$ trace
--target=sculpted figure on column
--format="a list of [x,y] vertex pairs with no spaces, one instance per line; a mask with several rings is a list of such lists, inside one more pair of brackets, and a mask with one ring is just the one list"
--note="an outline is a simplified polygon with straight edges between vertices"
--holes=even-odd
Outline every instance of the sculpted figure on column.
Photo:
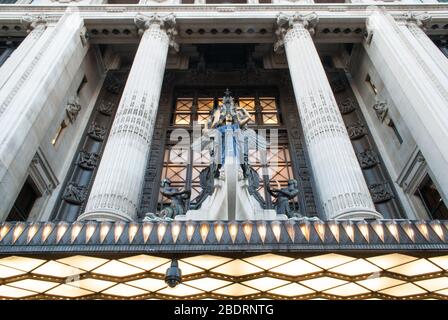
[[277,18],[277,33],[278,41],[273,47],[277,53],[283,45],[285,49],[299,113],[304,133],[305,140],[321,207],[328,219],[350,219],[381,218],[380,214],[376,211],[360,167],[353,149],[341,115],[312,38],[314,31],[319,19],[316,13],[305,15],[296,14],[292,15],[279,14]]
[[169,46],[173,46],[177,51],[178,47],[173,38],[176,34],[175,25],[175,18],[172,14],[162,17],[156,14],[149,16],[140,14],[135,17],[135,23],[142,37],[118,108],[86,208],[86,212],[79,217],[79,219],[98,220],[118,220],[131,221],[137,219],[137,214],[150,147],[159,101],[165,67]]

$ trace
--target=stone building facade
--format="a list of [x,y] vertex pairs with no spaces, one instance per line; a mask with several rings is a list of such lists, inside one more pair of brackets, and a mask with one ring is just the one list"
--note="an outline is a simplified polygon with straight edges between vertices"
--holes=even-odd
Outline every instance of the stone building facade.
[[[409,1],[234,1],[117,1],[85,0],[77,1],[0,1],[0,279],[0,297],[7,298],[240,298],[315,298],[448,299],[448,143],[448,46],[448,6],[435,0]],[[247,152],[254,170],[259,176],[254,190],[264,211],[278,209],[278,199],[270,194],[271,187],[285,188],[293,178],[297,183],[297,193],[288,200],[296,218],[274,219],[249,218],[244,221],[202,219],[168,219],[157,216],[173,202],[161,193],[160,180],[169,179],[173,188],[191,190],[185,205],[192,208],[204,189],[203,174],[210,162],[206,153],[191,149],[197,128],[205,125],[215,109],[223,103],[226,89],[250,117],[248,127],[276,142],[275,150]],[[182,283],[170,289],[162,278],[171,261],[177,260],[183,272]]]

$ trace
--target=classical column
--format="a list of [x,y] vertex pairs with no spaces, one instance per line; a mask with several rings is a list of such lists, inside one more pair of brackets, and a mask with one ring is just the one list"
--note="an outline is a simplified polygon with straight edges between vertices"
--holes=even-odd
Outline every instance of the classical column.
[[[81,64],[88,49],[88,44],[81,39],[84,28],[83,20],[78,13],[66,12],[56,24],[49,24],[34,43],[24,43],[30,49],[20,61],[11,60],[15,68],[0,70],[10,75],[0,88],[0,205],[0,220],[5,219],[28,175],[28,169],[39,146],[46,135],[54,117],[64,111],[60,108],[65,102],[67,91],[72,87],[73,79]],[[37,26],[38,34],[42,31],[39,22]],[[18,55],[25,54],[26,50],[22,50]]]
[[348,219],[381,218],[380,214],[376,211],[360,167],[353,149],[344,123],[312,38],[315,26],[318,21],[318,16],[314,13],[306,16],[280,14],[277,19],[278,28],[277,33],[279,40],[274,47],[276,51],[284,45],[297,104],[313,173],[320,203],[328,219]]
[[367,20],[367,35],[364,47],[389,93],[394,104],[417,144],[427,163],[435,183],[445,202],[448,203],[448,175],[446,174],[448,166],[448,147],[446,143],[448,139],[448,101],[447,92],[448,82],[439,65],[432,60],[428,59],[429,55],[423,49],[418,41],[413,40],[409,30],[401,23],[397,23],[392,16],[382,11],[374,11]]
[[86,208],[86,212],[80,216],[78,220],[122,220],[129,221],[137,219],[137,210],[142,191],[145,169],[147,164],[153,130],[157,112],[167,56],[170,44],[176,46],[172,39],[175,32],[175,19],[173,15],[169,15],[162,18],[157,15],[149,16],[139,15],[134,19],[142,36],[111,130],[91,192]]
[[46,29],[47,27],[47,18],[43,16],[36,16],[26,15],[22,17],[22,23],[29,33],[26,37],[14,51],[0,68],[0,90],[7,81],[8,81],[11,74],[15,71],[28,55],[33,55],[33,48],[36,44]]
[[401,35],[406,44],[409,49],[417,52],[417,60],[427,74],[429,76],[434,79],[433,81],[448,101],[448,59],[441,51],[431,40],[424,31],[429,25],[431,21],[431,16],[425,13],[408,12],[404,16],[397,19],[397,22],[402,33]]

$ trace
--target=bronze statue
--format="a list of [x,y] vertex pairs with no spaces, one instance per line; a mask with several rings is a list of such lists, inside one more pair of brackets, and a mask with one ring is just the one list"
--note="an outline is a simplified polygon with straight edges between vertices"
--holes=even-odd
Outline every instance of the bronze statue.
[[293,211],[290,206],[289,200],[290,200],[297,196],[299,192],[297,180],[293,179],[288,181],[288,188],[280,188],[280,186],[276,189],[271,189],[269,185],[267,190],[272,196],[276,198],[274,203],[277,214],[284,214],[291,218],[296,217],[301,215]]
[[190,197],[191,191],[187,189],[183,190],[178,190],[180,189],[171,186],[171,182],[168,178],[161,181],[161,188],[160,193],[171,200],[170,206],[161,210],[160,215],[165,218],[173,218],[178,215],[184,215],[186,212],[186,205],[187,201]]

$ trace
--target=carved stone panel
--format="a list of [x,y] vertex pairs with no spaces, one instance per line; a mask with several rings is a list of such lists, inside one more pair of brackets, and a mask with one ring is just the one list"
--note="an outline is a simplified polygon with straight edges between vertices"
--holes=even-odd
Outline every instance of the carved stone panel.
[[76,182],[70,182],[66,187],[63,194],[62,198],[67,202],[72,203],[70,204],[81,205],[86,199],[86,191],[87,191],[86,187],[78,185]]
[[110,116],[114,112],[115,104],[113,101],[102,101],[99,106],[98,109],[99,112],[107,116]]
[[79,157],[79,159],[77,163],[80,167],[86,170],[93,170],[96,168],[99,156],[98,154],[93,152],[81,151]]
[[355,122],[347,126],[347,130],[350,138],[352,140],[358,139],[366,135],[367,131],[364,125],[365,124],[363,124],[359,122]]
[[379,163],[379,160],[377,154],[372,150],[365,150],[365,151],[357,153],[357,157],[359,162],[362,169],[368,169],[373,167]]
[[107,129],[103,126],[96,124],[98,123],[93,122],[90,127],[88,131],[88,135],[93,139],[99,141],[103,141],[107,132]]
[[372,197],[372,199],[375,204],[380,203],[391,200],[394,196],[390,189],[389,185],[386,181],[386,183],[378,183],[372,184],[368,186]]
[[350,98],[348,98],[338,103],[339,109],[342,115],[348,114],[352,112],[356,109],[356,104],[354,100]]

